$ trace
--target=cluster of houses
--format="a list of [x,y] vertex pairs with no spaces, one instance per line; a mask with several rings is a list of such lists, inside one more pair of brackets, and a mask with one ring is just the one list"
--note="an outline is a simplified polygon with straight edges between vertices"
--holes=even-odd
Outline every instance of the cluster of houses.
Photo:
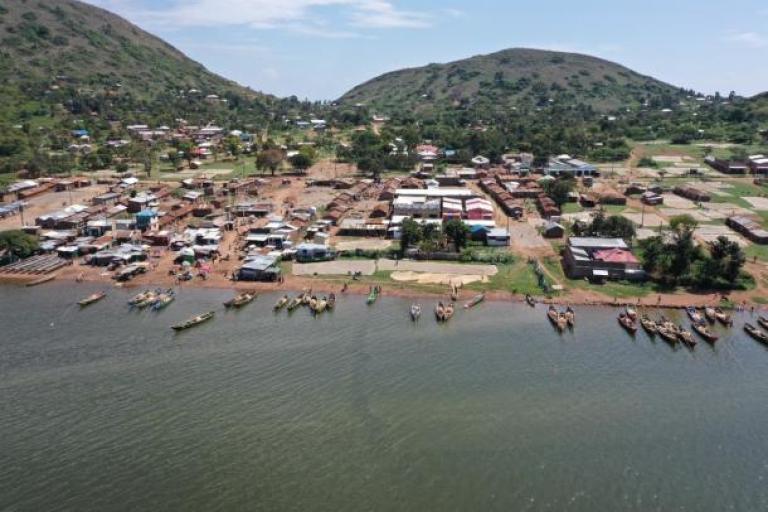
[[710,155],[705,158],[705,163],[714,169],[722,173],[732,175],[745,175],[749,174],[760,175],[768,175],[768,157],[762,154],[751,155],[745,160],[720,159]]

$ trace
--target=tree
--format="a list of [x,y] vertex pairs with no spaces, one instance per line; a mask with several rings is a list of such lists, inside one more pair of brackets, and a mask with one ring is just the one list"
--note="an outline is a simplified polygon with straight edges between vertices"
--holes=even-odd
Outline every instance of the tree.
[[543,188],[545,192],[557,205],[559,207],[568,202],[570,192],[574,191],[575,185],[575,180],[571,178],[560,178],[554,181],[544,182]]
[[469,229],[460,219],[453,219],[446,221],[443,228],[446,235],[454,244],[457,252],[467,245]]
[[403,219],[403,221],[401,228],[400,251],[401,255],[404,255],[408,248],[417,244],[422,240],[423,236],[422,228],[417,222],[410,218]]
[[357,162],[357,166],[359,170],[365,172],[369,172],[374,180],[374,181],[378,182],[380,180],[380,176],[383,169],[381,162],[378,159],[366,157]]
[[723,236],[719,236],[716,241],[711,244],[710,251],[710,256],[717,266],[717,276],[730,283],[733,284],[739,276],[742,268],[746,262],[746,256],[738,243],[734,242]]
[[9,230],[0,232],[0,253],[6,251],[9,256],[6,261],[11,261],[15,259],[28,257],[38,250],[39,246],[36,238],[27,234],[20,230]]
[[292,156],[291,156],[289,160],[292,167],[300,172],[304,172],[313,165],[313,160],[309,156],[301,152]]
[[282,151],[278,149],[267,149],[258,154],[256,162],[258,167],[262,168],[266,168],[270,170],[272,175],[273,176],[284,160],[284,155]]

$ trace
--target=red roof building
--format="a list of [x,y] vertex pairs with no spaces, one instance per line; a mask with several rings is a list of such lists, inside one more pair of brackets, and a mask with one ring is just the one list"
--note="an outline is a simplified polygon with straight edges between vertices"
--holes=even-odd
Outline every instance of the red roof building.
[[595,252],[593,257],[594,259],[608,263],[633,264],[639,263],[636,257],[629,251],[621,249],[608,249],[606,250],[602,250]]

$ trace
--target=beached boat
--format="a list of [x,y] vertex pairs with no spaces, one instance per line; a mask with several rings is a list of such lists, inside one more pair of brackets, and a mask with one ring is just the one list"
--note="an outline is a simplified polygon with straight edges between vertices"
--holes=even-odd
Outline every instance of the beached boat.
[[285,295],[278,300],[274,306],[274,310],[277,311],[281,310],[283,308],[288,304],[289,300],[288,296],[286,295]]
[[619,314],[618,319],[619,324],[628,332],[634,335],[637,331],[637,325],[633,319],[627,312],[623,312]]
[[715,314],[716,318],[722,325],[727,326],[733,326],[733,320],[730,314],[726,313],[723,309],[718,307],[719,308],[715,308]]
[[692,333],[691,332],[680,327],[677,332],[678,339],[684,344],[691,348],[696,346],[697,343]]
[[744,324],[744,330],[753,338],[758,341],[764,344],[768,345],[768,334],[767,334],[756,327],[749,323]]
[[693,321],[692,326],[694,331],[707,341],[712,343],[718,340],[720,338],[715,334],[714,334],[706,324],[698,324]]
[[56,274],[50,274],[52,275],[47,275],[26,283],[25,287],[32,287],[46,283],[51,281],[55,279],[56,278]]
[[642,315],[640,319],[640,323],[643,328],[649,335],[654,336],[658,333],[659,327],[656,322],[651,319],[646,315]]
[[705,322],[704,318],[702,316],[696,309],[693,305],[686,307],[686,312],[693,323],[701,324]]
[[567,326],[567,321],[565,317],[561,313],[557,311],[555,307],[550,305],[547,312],[547,316],[550,321],[553,325],[559,332],[563,332]]
[[575,325],[575,311],[569,306],[568,306],[565,311],[563,315],[566,320],[568,327],[573,328]]
[[152,306],[153,310],[158,311],[164,309],[172,303],[175,299],[175,292],[172,290],[168,290],[166,293],[160,294],[156,302]]
[[215,316],[215,312],[211,311],[191,318],[179,324],[172,326],[172,329],[176,331],[182,331],[201,324],[211,319]]
[[226,308],[240,308],[248,304],[253,301],[257,297],[256,293],[252,292],[244,292],[239,294],[235,297],[223,303]]
[[708,306],[704,308],[704,315],[707,320],[711,323],[715,323],[716,319],[717,320],[716,316],[716,312],[715,308]]
[[626,305],[625,308],[625,314],[632,320],[637,320],[638,316],[637,309],[630,305]]
[[370,291],[366,301],[368,305],[371,305],[375,303],[381,291],[379,286],[373,286]]
[[763,316],[759,316],[757,321],[759,325],[765,329],[768,329],[768,317]]
[[478,305],[484,301],[486,296],[485,297],[485,293],[480,293],[482,294],[477,295],[470,301],[465,304],[464,305],[464,309],[470,309]]
[[412,304],[410,308],[410,314],[412,321],[417,322],[420,318],[422,309],[420,304]]
[[97,302],[101,300],[106,297],[106,293],[102,292],[97,292],[78,302],[78,304],[82,307],[88,306]]
[[536,299],[532,296],[528,294],[526,294],[525,299],[528,305],[532,307],[535,307],[536,303]]
[[305,292],[302,298],[302,303],[305,305],[309,305],[312,297],[312,291],[310,288],[309,290]]

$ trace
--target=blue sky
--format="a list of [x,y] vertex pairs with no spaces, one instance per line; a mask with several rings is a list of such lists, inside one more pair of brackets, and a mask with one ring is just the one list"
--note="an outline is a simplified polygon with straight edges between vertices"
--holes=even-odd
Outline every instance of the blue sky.
[[746,96],[768,90],[768,3],[764,0],[647,0],[632,3],[613,0],[380,0],[87,0],[117,13],[164,39],[219,74],[259,90],[283,96],[295,95],[303,99],[335,99],[353,86],[388,71],[435,62],[444,62],[513,47],[531,47],[585,53],[609,59],[676,85],[707,93],[735,91]]

